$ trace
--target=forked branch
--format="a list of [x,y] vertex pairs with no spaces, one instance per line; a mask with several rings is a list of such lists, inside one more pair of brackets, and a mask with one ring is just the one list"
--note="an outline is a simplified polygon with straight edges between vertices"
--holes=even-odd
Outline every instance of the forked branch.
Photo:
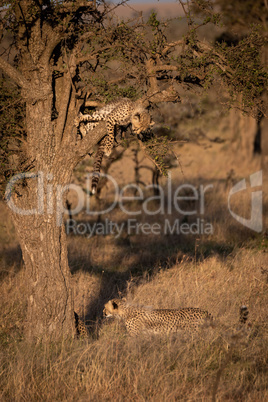
[[28,84],[27,80],[23,77],[21,73],[5,60],[1,57],[0,58],[0,68],[2,68],[3,72],[9,76],[17,85],[25,89],[27,88]]

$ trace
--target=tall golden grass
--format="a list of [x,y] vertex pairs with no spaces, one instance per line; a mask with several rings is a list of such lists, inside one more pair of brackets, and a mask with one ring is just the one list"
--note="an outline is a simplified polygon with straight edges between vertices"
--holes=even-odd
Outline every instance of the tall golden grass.
[[[189,235],[149,236],[123,233],[118,239],[112,236],[70,236],[69,255],[73,278],[75,310],[87,322],[90,332],[87,340],[66,339],[59,343],[27,344],[22,336],[25,317],[27,285],[17,243],[12,226],[9,222],[0,230],[0,303],[0,400],[5,401],[214,401],[268,401],[267,377],[268,373],[268,281],[267,234],[255,234],[241,225],[232,218],[227,207],[228,192],[232,183],[228,182],[228,172],[234,167],[237,181],[259,169],[257,162],[240,161],[235,165],[230,165],[230,159],[223,157],[227,150],[220,152],[217,144],[209,150],[193,145],[185,145],[184,171],[191,183],[198,185],[213,182],[214,190],[206,195],[206,210],[203,218],[213,223],[214,233],[208,236]],[[102,321],[101,314],[105,301],[121,295],[126,296],[131,303],[159,308],[201,307],[211,312],[217,323],[216,328],[204,329],[197,337],[187,333],[169,337],[162,336],[130,338],[120,322],[110,320]],[[248,214],[250,194],[245,198],[238,198],[232,205],[233,210],[242,215]],[[249,324],[241,331],[237,331],[240,305],[246,305],[249,310]],[[107,218],[120,223],[126,218],[119,209],[115,209]],[[154,218],[142,215],[139,221],[153,223]],[[156,218],[162,224],[167,215]],[[2,209],[0,218],[6,217],[6,210]],[[80,220],[89,220],[88,216],[79,216]],[[264,196],[264,205],[267,209],[267,200]]]
[[[3,278],[1,284],[1,308],[0,399],[6,401],[53,401],[75,401],[172,400],[235,400],[262,401],[267,400],[268,342],[267,334],[268,274],[264,267],[267,261],[267,256],[259,242],[238,248],[225,258],[217,254],[199,260],[184,253],[175,265],[158,268],[155,273],[129,279],[123,292],[132,303],[163,308],[178,308],[188,306],[197,306],[210,310],[218,324],[216,328],[204,330],[197,336],[187,334],[170,337],[147,337],[129,338],[122,323],[110,320],[99,324],[87,340],[66,340],[56,344],[28,345],[23,339],[22,326],[25,310],[25,301],[23,297],[25,287],[23,269],[18,273],[10,273]],[[87,284],[83,296],[77,292],[77,299],[90,295],[89,301],[96,314],[103,306],[103,302],[117,292],[118,275],[107,279],[110,286],[103,288],[104,276],[96,278],[96,272],[76,272],[73,277],[77,284]],[[237,332],[239,308],[243,304],[248,305],[250,327],[246,326],[245,331]],[[75,300],[82,314],[82,304]]]

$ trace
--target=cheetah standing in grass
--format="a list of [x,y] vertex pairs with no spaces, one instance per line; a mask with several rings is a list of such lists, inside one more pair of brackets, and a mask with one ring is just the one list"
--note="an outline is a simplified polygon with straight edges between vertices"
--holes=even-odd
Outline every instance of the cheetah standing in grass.
[[204,310],[197,308],[167,309],[150,309],[142,307],[135,307],[128,304],[125,300],[113,299],[104,305],[103,315],[106,317],[114,316],[123,319],[127,330],[130,335],[137,335],[141,333],[165,334],[177,332],[181,330],[186,330],[194,333],[199,327],[206,324],[211,325],[213,322],[213,318],[211,314]]
[[[212,316],[208,311],[197,308],[167,309],[153,309],[142,307],[135,307],[127,303],[125,299],[113,299],[105,304],[103,312],[104,317],[115,317],[123,320],[127,330],[130,335],[137,335],[141,333],[164,334],[175,333],[183,330],[192,333],[197,332],[198,328],[210,326],[215,327],[215,323]],[[249,313],[247,306],[240,306],[239,324],[236,330],[238,332],[245,329]]]
[[75,124],[79,129],[82,136],[83,137],[89,134],[91,130],[95,128],[99,121],[106,121],[106,126],[107,134],[101,141],[96,156],[93,168],[92,188],[92,192],[94,195],[99,181],[101,164],[104,155],[110,156],[114,145],[117,126],[125,126],[132,125],[132,131],[137,135],[147,130],[154,124],[148,111],[144,107],[140,101],[134,102],[124,97],[123,99],[110,103],[96,111],[92,115],[88,114],[82,114],[76,119]]

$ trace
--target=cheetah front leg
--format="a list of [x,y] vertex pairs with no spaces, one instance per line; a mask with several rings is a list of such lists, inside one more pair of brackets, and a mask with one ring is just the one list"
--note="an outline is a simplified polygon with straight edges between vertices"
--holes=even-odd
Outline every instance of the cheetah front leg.
[[80,113],[80,115],[74,119],[74,124],[79,130],[82,136],[82,138],[86,136],[90,130],[94,129],[97,126],[98,122],[102,120],[99,116],[89,115],[90,114],[84,115]]
[[86,114],[84,115],[80,112],[78,116],[74,118],[74,124],[78,129],[80,125],[80,123],[85,122],[97,122],[102,120],[102,116]]
[[107,133],[105,145],[105,150],[104,148],[105,155],[109,157],[112,151],[114,145],[115,139],[115,126],[116,122],[115,122],[110,119],[109,118],[106,122],[106,129]]

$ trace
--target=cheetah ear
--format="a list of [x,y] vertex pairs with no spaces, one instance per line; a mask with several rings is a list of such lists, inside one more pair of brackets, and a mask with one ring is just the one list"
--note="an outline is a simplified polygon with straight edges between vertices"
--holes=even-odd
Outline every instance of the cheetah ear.
[[122,300],[124,302],[126,302],[126,297],[123,297]]
[[114,301],[112,301],[112,305],[114,310],[117,310],[118,308],[118,304]]
[[140,113],[138,112],[136,112],[133,117],[133,120],[136,120],[138,123],[140,120]]

